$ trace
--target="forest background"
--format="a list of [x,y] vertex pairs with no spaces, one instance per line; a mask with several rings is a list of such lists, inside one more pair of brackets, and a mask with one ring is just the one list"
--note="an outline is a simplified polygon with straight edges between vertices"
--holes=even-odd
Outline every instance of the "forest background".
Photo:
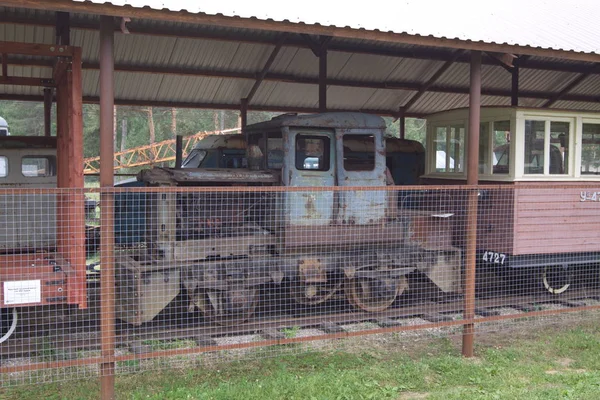
[[[187,136],[202,132],[218,131],[240,127],[241,123],[239,111],[197,109],[130,106],[115,106],[115,152],[122,151],[149,144],[175,138],[175,135]],[[7,121],[11,135],[44,136],[44,110],[43,103],[0,100],[0,116]],[[83,104],[83,128],[84,158],[99,156],[99,106],[95,104]],[[425,120],[406,118],[406,138],[416,140],[424,144],[425,132]],[[280,114],[273,112],[248,112],[248,124],[264,121]],[[399,137],[399,122],[391,118],[386,118],[387,135]],[[52,107],[52,135],[56,135],[56,122],[55,107]]]

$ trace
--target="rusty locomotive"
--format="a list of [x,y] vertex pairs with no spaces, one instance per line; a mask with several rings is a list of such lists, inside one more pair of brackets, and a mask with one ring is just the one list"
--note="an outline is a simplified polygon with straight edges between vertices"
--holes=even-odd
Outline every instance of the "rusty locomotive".
[[[177,296],[184,294],[192,310],[198,308],[206,317],[225,323],[247,319],[253,312],[262,285],[275,283],[286,286],[291,297],[300,304],[313,305],[323,303],[342,290],[351,304],[365,311],[385,310],[407,286],[406,275],[419,270],[443,292],[461,292],[461,250],[452,246],[450,216],[428,211],[398,209],[397,191],[389,188],[391,160],[387,160],[384,134],[386,126],[383,118],[357,113],[330,113],[315,115],[286,115],[246,127],[246,169],[157,168],[142,171],[137,179],[145,185],[167,188],[156,193],[144,193],[148,198],[136,220],[144,227],[146,248],[137,255],[125,255],[117,260],[117,316],[133,325],[150,321]],[[139,206],[139,194],[126,194],[117,209],[128,210],[127,201]],[[240,185],[244,187],[225,191],[217,188]]]

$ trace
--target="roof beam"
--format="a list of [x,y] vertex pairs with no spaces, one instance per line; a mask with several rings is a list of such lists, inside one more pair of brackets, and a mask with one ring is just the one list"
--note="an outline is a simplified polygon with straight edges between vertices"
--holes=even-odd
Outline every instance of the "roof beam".
[[256,80],[253,86],[246,97],[246,102],[249,104],[254,96],[259,87],[273,63],[276,57],[280,51],[286,39],[287,35],[285,33],[279,40],[277,44],[271,53],[259,75]]
[[[196,25],[185,28],[174,29],[170,27],[150,27],[141,25],[134,20],[127,25],[131,35],[178,37],[185,38],[199,39],[270,45],[275,46],[278,40],[271,36],[257,35],[250,31],[232,33],[226,32],[217,32],[213,30],[202,30],[201,26]],[[431,47],[409,47],[402,49],[394,49],[374,43],[367,45],[359,45],[346,42],[340,43],[333,41],[327,45],[328,51],[354,53],[416,59],[446,61],[452,56],[454,51]],[[523,61],[520,68],[536,69],[563,72],[574,72],[585,73],[588,66],[585,62],[578,64],[538,60]],[[52,22],[39,17],[20,17],[12,16],[6,13],[0,13],[0,23],[10,23],[40,26],[55,26]],[[77,29],[97,31],[97,23],[89,20],[76,20],[75,16],[71,16],[71,29]],[[301,37],[301,31],[298,35],[290,34],[284,47],[308,48],[312,50],[311,46]],[[497,61],[490,57],[482,59],[482,65],[498,65]],[[457,63],[470,63],[470,58],[464,55],[456,60]],[[115,23],[115,31],[121,35],[121,28]]]
[[[169,74],[185,76],[199,76],[221,78],[235,78],[255,81],[257,77],[255,73],[247,72],[216,70],[204,70],[189,68],[178,68],[147,66],[115,65],[115,72],[121,72],[155,74]],[[330,78],[325,81],[328,86],[337,86],[361,88],[418,91],[422,88],[423,84],[412,81],[358,81]],[[266,72],[263,80],[278,82],[319,85],[319,77],[305,77],[288,74]],[[427,91],[443,93],[469,94],[469,88],[465,86],[440,86],[432,85],[427,87]],[[21,59],[17,60],[9,58],[9,64],[52,67],[51,62],[44,60]],[[565,94],[560,99],[569,101],[600,102],[600,96]],[[523,92],[518,93],[520,98],[528,98],[548,100],[555,96],[556,92]],[[482,95],[505,97],[511,97],[513,94],[512,90],[502,89],[490,89],[482,88]],[[83,70],[96,70],[100,68],[97,63],[83,63]]]
[[[167,101],[148,101],[123,99],[115,98],[116,105],[149,107],[180,108],[211,109],[240,111],[240,104],[218,103],[177,102]],[[255,105],[248,107],[248,111],[294,112],[301,113],[317,113],[319,108],[311,107],[298,107],[271,105]],[[43,101],[43,95],[28,95],[6,94],[0,94],[0,100],[27,101],[33,101],[38,102]],[[397,117],[397,112],[392,110],[372,109],[335,109],[334,111],[362,112],[384,116]],[[100,99],[96,96],[83,96],[83,102],[89,104],[97,104]],[[421,118],[425,116],[424,114],[410,113],[407,117]]]
[[569,92],[578,85],[591,75],[593,70],[598,70],[598,64],[591,67],[589,72],[581,74],[574,79],[566,86],[559,92],[554,95],[546,102],[542,106],[542,108],[548,108],[552,106],[557,101],[562,99]]
[[418,89],[417,93],[413,95],[404,106],[401,107],[401,112],[404,113],[405,112],[418,101],[418,100],[451,66],[460,55],[465,52],[461,50],[455,51],[455,53],[453,58],[445,62],[432,76],[429,80]]

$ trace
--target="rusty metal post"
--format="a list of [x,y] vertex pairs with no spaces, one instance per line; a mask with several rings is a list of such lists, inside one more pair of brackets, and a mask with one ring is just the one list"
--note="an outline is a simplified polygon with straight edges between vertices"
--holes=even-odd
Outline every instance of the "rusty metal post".
[[241,100],[240,111],[241,123],[241,127],[242,131],[244,130],[247,124],[247,119],[248,99],[246,98],[242,98]]
[[44,132],[46,137],[51,136],[51,120],[52,98],[52,88],[46,88],[43,90],[44,96]]
[[[470,77],[469,117],[468,138],[467,171],[467,184],[475,187],[468,191],[468,203],[466,233],[466,267],[464,283],[464,309],[463,316],[465,320],[473,320],[475,316],[475,292],[476,260],[475,256],[476,246],[478,190],[477,192],[478,176],[480,117],[481,91],[481,52],[474,50],[471,54]],[[464,324],[462,350],[463,357],[473,357],[474,329],[474,322]]]
[[401,140],[405,139],[406,117],[403,115],[402,114],[399,120],[399,136]]
[[[115,282],[114,259],[114,202],[112,193],[101,192],[101,314],[101,353],[103,360],[100,366],[101,380],[101,398],[105,400],[111,400],[115,398],[114,383],[115,364],[114,360],[115,344]],[[113,138],[114,88],[114,56],[113,52],[114,40],[114,22],[112,17],[102,16],[100,20],[100,52],[99,57],[100,65],[100,188],[112,188],[114,183],[113,178],[114,143]]]
[[180,169],[182,165],[183,151],[183,136],[181,135],[176,135],[175,159],[175,167],[176,169]]
[[323,113],[327,112],[327,102],[326,98],[327,86],[327,49],[324,47],[322,47],[319,56],[319,112]]

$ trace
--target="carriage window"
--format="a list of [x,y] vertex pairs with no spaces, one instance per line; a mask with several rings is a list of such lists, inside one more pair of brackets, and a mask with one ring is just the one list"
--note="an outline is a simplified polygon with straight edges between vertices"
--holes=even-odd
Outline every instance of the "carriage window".
[[570,172],[568,167],[569,163],[569,122],[550,122],[550,163],[549,174],[567,174]]
[[[570,124],[568,122],[544,121],[525,121],[525,149],[524,156],[525,174],[548,174],[555,175],[568,173],[569,149],[569,128]],[[545,134],[548,129],[548,135]]]
[[600,124],[583,123],[581,163],[581,175],[600,175]]
[[485,122],[480,124],[479,152],[479,174],[489,174],[489,161],[490,157],[489,150],[489,122]]
[[342,139],[343,143],[343,149],[344,169],[347,171],[372,171],[375,167],[375,140],[373,135],[344,135]]
[[49,156],[29,156],[22,158],[21,169],[23,176],[30,177],[50,177],[56,175],[55,161],[55,157]]
[[5,156],[0,156],[0,177],[4,177],[8,176],[8,158]]
[[493,137],[493,174],[508,174],[510,166],[510,121],[495,121],[493,124],[493,129],[492,133]]
[[460,125],[437,127],[435,141],[436,155],[435,160],[436,164],[435,171],[439,172],[456,173],[464,171],[464,155],[465,133],[464,126]]
[[545,126],[545,121],[525,121],[525,141],[524,164],[524,174],[543,174],[544,170],[545,148],[544,149]]
[[330,168],[330,140],[328,137],[316,136],[309,136],[300,134],[296,136],[296,148],[295,167],[299,170],[305,170],[328,171]]

